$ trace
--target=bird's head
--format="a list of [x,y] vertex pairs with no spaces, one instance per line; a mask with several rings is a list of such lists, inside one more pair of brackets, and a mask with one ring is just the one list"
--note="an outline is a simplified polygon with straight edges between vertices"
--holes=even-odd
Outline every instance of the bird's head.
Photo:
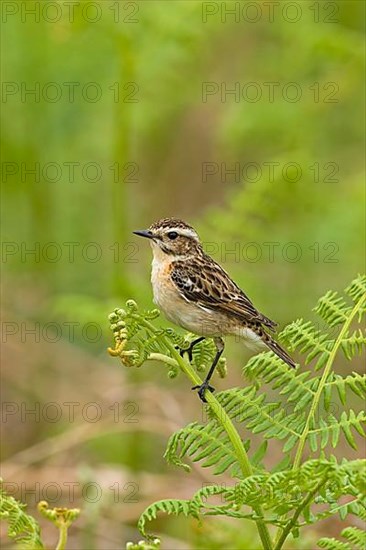
[[183,221],[175,218],[165,218],[154,223],[146,230],[134,231],[134,234],[150,239],[154,253],[161,253],[175,257],[185,257],[197,252],[201,247],[199,237],[195,230],[190,225]]

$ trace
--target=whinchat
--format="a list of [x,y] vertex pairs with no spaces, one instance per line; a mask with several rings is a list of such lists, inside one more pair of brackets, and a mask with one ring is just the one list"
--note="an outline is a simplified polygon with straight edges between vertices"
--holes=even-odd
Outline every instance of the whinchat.
[[168,320],[199,336],[191,344],[187,351],[191,359],[193,346],[207,337],[213,338],[217,350],[214,360],[202,385],[193,387],[198,390],[199,397],[205,402],[205,390],[214,391],[209,382],[224,349],[223,336],[234,335],[243,339],[247,346],[258,351],[267,347],[290,366],[295,367],[295,363],[285,350],[275,341],[268,331],[274,331],[275,323],[256,309],[252,302],[215,260],[205,253],[197,233],[191,226],[181,220],[173,218],[166,218],[153,223],[147,230],[135,231],[135,234],[150,239],[153,255],[151,280],[153,289],[154,301],[164,313]]

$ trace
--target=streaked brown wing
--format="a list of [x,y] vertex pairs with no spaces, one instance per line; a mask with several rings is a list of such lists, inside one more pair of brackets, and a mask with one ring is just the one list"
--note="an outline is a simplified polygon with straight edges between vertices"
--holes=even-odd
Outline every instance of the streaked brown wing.
[[212,258],[208,257],[203,263],[200,259],[190,259],[189,262],[177,261],[173,262],[172,270],[170,275],[172,280],[184,299],[191,301],[202,307],[224,312],[230,316],[234,316],[243,321],[256,321],[273,330],[276,324],[257,310],[251,301],[241,289],[232,281],[227,273]]

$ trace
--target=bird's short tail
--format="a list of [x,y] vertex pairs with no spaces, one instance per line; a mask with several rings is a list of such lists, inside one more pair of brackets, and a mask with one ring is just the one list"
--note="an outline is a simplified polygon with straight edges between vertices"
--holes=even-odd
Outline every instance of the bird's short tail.
[[296,363],[294,361],[284,349],[269,335],[267,333],[263,339],[263,340],[267,347],[272,351],[280,358],[291,367],[295,368],[296,367]]

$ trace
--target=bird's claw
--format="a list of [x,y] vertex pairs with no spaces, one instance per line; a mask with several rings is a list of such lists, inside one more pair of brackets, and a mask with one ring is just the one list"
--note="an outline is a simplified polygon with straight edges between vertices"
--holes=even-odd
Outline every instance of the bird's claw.
[[207,403],[207,401],[205,397],[205,391],[208,390],[212,393],[215,391],[215,388],[210,385],[209,384],[208,382],[204,382],[200,385],[197,385],[191,388],[193,390],[198,390],[198,394],[202,402]]
[[193,351],[192,353],[193,347],[190,346],[189,348],[180,348],[179,346],[175,346],[175,347],[179,352],[181,357],[183,357],[185,353],[187,353],[189,362],[191,363],[193,359]]

